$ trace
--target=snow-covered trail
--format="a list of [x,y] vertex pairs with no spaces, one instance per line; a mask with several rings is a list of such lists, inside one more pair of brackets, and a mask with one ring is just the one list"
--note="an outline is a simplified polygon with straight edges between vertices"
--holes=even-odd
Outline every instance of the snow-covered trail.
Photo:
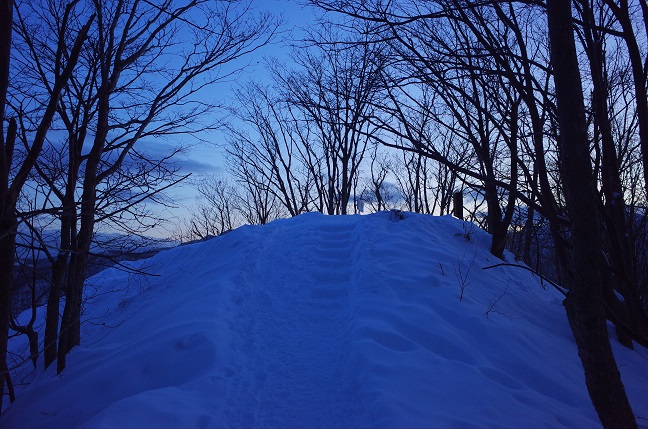
[[321,427],[356,426],[355,418],[361,412],[358,380],[350,369],[351,345],[349,328],[353,323],[353,299],[357,254],[362,235],[354,230],[359,223],[340,217],[328,227],[317,229],[274,228],[258,238],[258,249],[247,254],[246,270],[241,276],[240,287],[234,290],[231,299],[237,311],[231,313],[234,334],[231,347],[232,371],[225,409],[228,427]]
[[[89,280],[82,345],[69,353],[69,366],[59,377],[52,366],[23,391],[0,420],[0,428],[291,427],[597,427],[599,423],[586,391],[582,369],[559,295],[527,271],[508,267],[482,270],[500,261],[489,254],[490,236],[457,219],[396,212],[383,212],[366,216],[327,216],[311,213],[261,226],[246,226],[215,239],[162,252],[149,260],[129,263],[135,268],[155,272],[157,276],[141,277],[110,268]],[[647,360],[645,349],[627,350],[614,341],[615,354],[635,411],[641,417],[648,415]]]

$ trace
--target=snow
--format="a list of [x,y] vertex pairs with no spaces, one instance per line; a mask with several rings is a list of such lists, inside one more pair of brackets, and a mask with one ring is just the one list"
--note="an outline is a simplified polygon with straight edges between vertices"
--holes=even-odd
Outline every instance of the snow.
[[[501,262],[489,254],[490,236],[471,225],[448,216],[436,217],[407,213],[384,212],[363,216],[331,216],[307,214],[261,226],[245,226],[212,240],[167,250],[148,260],[129,263],[133,268],[144,267],[158,276],[142,277],[109,268],[89,280],[81,344],[70,353],[67,368],[59,377],[52,366],[24,388],[0,420],[1,428],[144,427],[601,427],[586,391],[582,369],[558,291],[544,287],[532,273],[515,267],[481,268]],[[648,416],[648,353],[644,348],[625,349],[612,337],[617,361],[640,425]],[[460,272],[466,277],[462,300],[460,286]]]

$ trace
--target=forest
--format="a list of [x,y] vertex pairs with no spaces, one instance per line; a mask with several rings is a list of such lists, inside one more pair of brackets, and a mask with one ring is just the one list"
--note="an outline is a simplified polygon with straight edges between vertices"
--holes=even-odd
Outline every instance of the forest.
[[[290,61],[266,60],[267,80],[241,79],[252,58],[286,37],[283,17],[263,10],[263,2],[192,0],[2,0],[0,40],[0,365],[0,399],[14,399],[10,368],[42,361],[64,371],[67,353],[81,342],[80,328],[85,284],[91,260],[117,265],[123,256],[148,248],[146,233],[168,222],[158,209],[176,204],[168,191],[189,182],[200,195],[185,218],[168,227],[172,239],[185,243],[221,235],[243,224],[260,224],[309,212],[340,215],[397,209],[432,215],[449,214],[459,204],[466,218],[492,235],[491,254],[501,259],[506,248],[529,268],[566,288],[564,306],[577,345],[591,398],[604,427],[637,427],[609,345],[608,320],[625,346],[648,345],[648,260],[646,215],[648,172],[648,1],[644,0],[422,0],[309,0],[307,11],[320,17],[292,46]],[[194,177],[181,168],[185,137],[225,152],[225,173]],[[33,317],[28,325],[18,325],[11,298],[18,282],[28,288]],[[7,340],[16,334],[30,337],[30,356],[8,356]],[[212,95],[235,79],[234,102],[227,104]],[[45,304],[46,326],[42,339],[34,329],[37,309]],[[208,141],[205,132],[218,130],[224,141]],[[167,151],[151,149],[151,142],[164,141]]]

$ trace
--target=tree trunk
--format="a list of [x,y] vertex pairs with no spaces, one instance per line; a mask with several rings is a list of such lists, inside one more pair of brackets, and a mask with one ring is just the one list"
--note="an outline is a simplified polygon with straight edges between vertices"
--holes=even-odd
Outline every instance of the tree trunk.
[[[492,240],[490,251],[495,257],[502,259],[507,240],[506,233],[506,227],[502,222],[502,213],[497,192],[497,187],[492,183],[486,182],[484,187],[485,193],[485,197],[487,204],[487,221],[489,234],[491,234]],[[495,178],[490,168],[487,175],[488,179]]]
[[57,258],[52,267],[52,275],[48,297],[44,343],[44,365],[46,369],[57,357],[57,344],[59,324],[59,311],[61,294],[66,280],[66,274],[69,268],[70,254],[75,250],[76,238],[73,242],[73,236],[76,232],[76,211],[74,195],[78,174],[78,168],[74,165],[75,157],[71,154],[65,195],[62,202],[63,212],[61,216],[60,237],[60,247]]
[[57,353],[57,342],[59,319],[59,309],[61,292],[68,260],[67,253],[59,252],[56,260],[52,267],[52,277],[48,294],[48,299],[46,313],[46,325],[44,337],[44,367],[46,368],[56,359]]
[[[80,212],[80,226],[76,241],[76,251],[71,257],[66,285],[66,301],[60,328],[58,352],[57,372],[61,372],[66,367],[66,355],[71,349],[80,344],[80,319],[84,285],[89,253],[94,230],[99,166],[109,127],[108,116],[110,109],[109,99],[111,87],[103,86],[98,104],[97,129],[92,148],[86,161]],[[104,82],[108,82],[108,78],[104,78]]]
[[[604,55],[602,44],[599,40],[603,36],[596,31],[596,22],[588,1],[582,1],[582,21],[586,22],[584,33],[593,86],[593,109],[596,128],[600,137],[601,149],[601,179],[602,189],[605,199],[605,219],[607,247],[613,271],[605,276],[610,279],[606,286],[617,290],[625,298],[621,304],[612,293],[607,294],[609,306],[624,307],[621,312],[626,315],[624,322],[642,337],[648,336],[648,322],[636,289],[632,250],[626,227],[626,208],[619,168],[619,163],[608,113],[607,96],[607,76],[605,76]],[[628,337],[626,331],[616,327],[620,338]],[[632,340],[623,343],[632,348]]]
[[77,238],[78,242],[77,251],[71,257],[67,275],[66,290],[66,300],[60,329],[57,371],[61,372],[66,366],[66,354],[74,347],[80,344],[80,319],[83,294],[83,290],[88,262],[89,251],[93,233],[96,197],[95,180],[89,179],[93,176],[96,180],[96,168],[93,174],[87,167],[84,185],[84,194],[82,198],[81,219],[81,227]]
[[85,278],[85,269],[87,266],[87,252],[80,251],[72,256],[68,272],[68,279],[66,289],[66,297],[64,310],[61,322],[59,337],[57,367],[57,372],[59,373],[66,367],[66,355],[71,349],[80,344],[80,321],[83,289],[83,285]]
[[458,191],[454,193],[453,194],[452,198],[453,204],[453,214],[455,217],[464,221],[463,191]]
[[0,370],[2,374],[0,378],[0,415],[2,411],[2,403],[5,380],[9,380],[7,369],[7,347],[9,326],[11,319],[11,298],[13,284],[12,280],[14,264],[15,246],[15,235],[17,224],[15,216],[15,200],[9,193],[9,177],[13,148],[9,146],[12,139],[8,134],[6,140],[4,127],[6,98],[9,81],[9,72],[12,29],[13,0],[0,0],[0,28]]
[[601,277],[602,246],[600,239],[600,223],[590,156],[582,89],[572,28],[571,3],[563,0],[547,0],[547,13],[551,54],[557,103],[557,114],[560,131],[559,144],[561,177],[563,181],[567,206],[571,220],[574,274],[568,294],[564,301],[569,323],[575,338],[580,358],[583,365],[588,392],[604,428],[636,428],[636,422],[620,377],[608,338]]
[[11,299],[13,284],[13,277],[15,246],[15,234],[17,223],[15,219],[12,215],[14,211],[11,205],[8,207],[3,204],[0,221],[0,368],[2,368],[3,373],[0,379],[0,414],[2,409],[2,399],[4,395],[5,369],[7,366],[7,352],[8,332],[11,319]]

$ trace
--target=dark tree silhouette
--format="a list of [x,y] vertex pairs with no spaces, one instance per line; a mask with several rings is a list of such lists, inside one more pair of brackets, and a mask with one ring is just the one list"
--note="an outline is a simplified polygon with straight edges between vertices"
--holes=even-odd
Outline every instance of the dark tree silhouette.
[[[59,98],[77,63],[89,30],[95,16],[91,15],[75,35],[72,47],[67,46],[65,38],[60,37],[54,51],[54,73],[47,99],[41,105],[41,113],[34,136],[23,157],[15,156],[17,151],[14,145],[17,133],[17,121],[13,118],[9,120],[6,137],[4,131],[7,95],[9,84],[10,54],[13,17],[12,0],[5,0],[0,7],[3,28],[0,34],[0,107],[0,168],[0,370],[4,374],[0,381],[0,409],[2,400],[5,377],[7,370],[6,358],[8,331],[11,318],[11,299],[15,256],[16,236],[18,225],[17,203],[24,185],[42,150],[47,133],[54,118]],[[60,32],[64,33],[73,9],[78,1],[74,1],[65,6]]]
[[572,26],[571,2],[560,0],[547,0],[547,14],[551,51],[551,61],[554,71],[559,129],[560,169],[565,191],[565,197],[570,217],[573,240],[573,261],[574,273],[564,304],[584,370],[588,391],[601,421],[606,428],[630,428],[637,427],[634,415],[628,401],[612,351],[608,336],[604,303],[601,263],[602,249],[598,208],[593,174],[589,153],[589,145],[582,86]]

